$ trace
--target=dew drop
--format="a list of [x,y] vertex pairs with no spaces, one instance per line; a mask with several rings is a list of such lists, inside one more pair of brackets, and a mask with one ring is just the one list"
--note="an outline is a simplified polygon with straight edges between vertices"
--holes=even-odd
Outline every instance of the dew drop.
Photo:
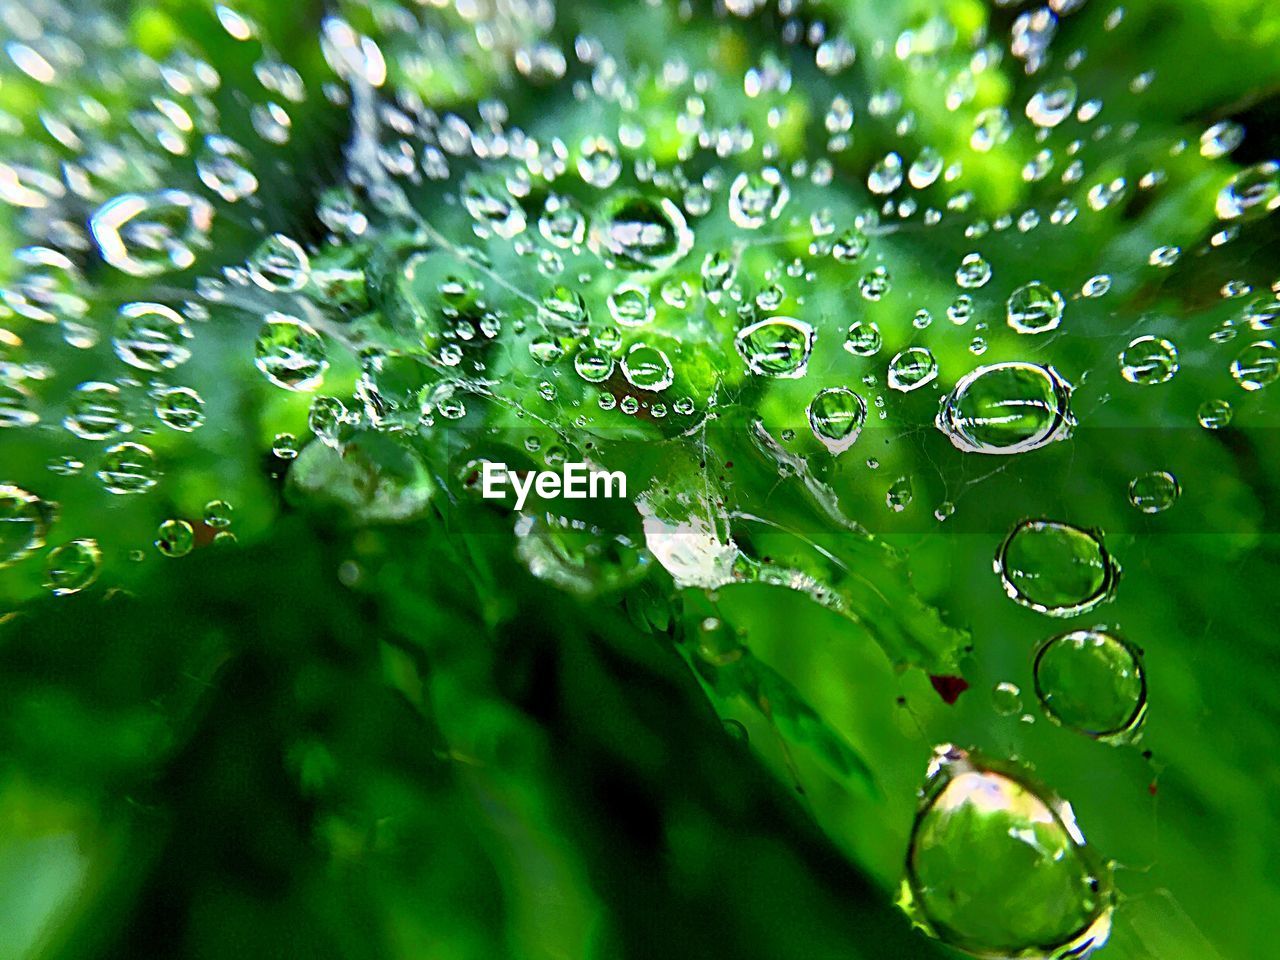
[[672,384],[674,377],[674,371],[670,360],[661,349],[644,343],[634,343],[623,357],[621,366],[624,377],[636,389],[653,392],[664,390]]
[[1050,638],[1040,646],[1035,656],[1033,669],[1036,693],[1045,714],[1060,725],[1097,739],[1114,740],[1131,737],[1144,718],[1147,704],[1147,685],[1139,651],[1132,645],[1106,630],[1094,628],[1073,631]]
[[249,272],[254,283],[265,290],[275,292],[289,292],[301,289],[307,282],[310,270],[309,256],[296,241],[282,234],[275,234],[263,242],[250,260]]
[[1060,293],[1039,281],[1033,281],[1016,288],[1007,300],[1006,311],[1008,325],[1020,334],[1038,334],[1056,329],[1061,323],[1064,310],[1064,301]]
[[1014,454],[1027,452],[1068,437],[1074,422],[1069,406],[1071,388],[1053,369],[1023,362],[1007,362],[977,368],[960,380],[942,400],[935,423],[956,448],[965,452],[989,454]]
[[181,557],[190,553],[194,545],[195,539],[193,527],[188,521],[180,519],[170,519],[164,521],[159,525],[154,543],[156,547],[164,556],[174,558]]
[[1280,206],[1280,164],[1275,161],[1267,161],[1245,169],[1234,176],[1219,192],[1216,203],[1216,215],[1223,220],[1243,219],[1250,220],[1262,218]]
[[758,173],[741,172],[731,184],[729,200],[729,216],[736,225],[745,229],[757,229],[769,221],[777,218],[789,199],[790,190],[777,170],[768,166]]
[[185,342],[191,335],[185,319],[173,309],[157,303],[137,302],[120,307],[118,316],[116,333],[113,339],[114,352],[122,361],[138,369],[155,372],[172,369],[186,362],[191,356],[191,349]]
[[812,325],[790,317],[774,317],[759,321],[740,330],[735,338],[735,346],[749,369],[753,374],[792,379],[804,377],[816,335]]
[[845,350],[856,356],[867,357],[873,356],[880,351],[883,341],[878,327],[873,321],[856,321],[848,328],[847,335],[844,345]]
[[590,231],[589,242],[598,255],[614,262],[623,269],[642,271],[662,270],[671,266],[688,254],[693,244],[693,235],[682,212],[669,198],[655,200],[638,193],[624,193],[609,201],[600,212]]
[[1245,347],[1230,365],[1230,375],[1239,386],[1250,392],[1260,390],[1275,381],[1280,374],[1280,352],[1273,341],[1265,340],[1256,342]]
[[131,442],[122,442],[108,449],[96,474],[108,492],[119,495],[142,494],[156,485],[158,477],[155,455],[151,449],[143,445]]
[[1131,480],[1128,487],[1129,502],[1142,513],[1152,514],[1161,512],[1171,507],[1181,493],[1180,484],[1172,474],[1164,471],[1152,471],[1138,476]]
[[887,378],[888,385],[891,389],[902,392],[911,392],[935,380],[938,374],[938,364],[932,352],[925,347],[909,347],[895,355],[889,363]]
[[1157,385],[1168,382],[1178,371],[1180,367],[1178,350],[1173,343],[1165,339],[1148,335],[1134,339],[1119,356],[1121,373],[1128,382],[1145,386]]
[[838,386],[821,390],[810,403],[807,411],[809,423],[814,435],[833,456],[837,456],[853,445],[858,438],[866,419],[867,408],[865,400],[857,393],[847,388]]
[[213,207],[207,200],[179,190],[164,190],[149,194],[124,194],[105,203],[89,218],[92,236],[103,259],[112,266],[126,273],[146,277],[189,268],[195,263],[198,251],[208,245],[213,216]]
[[96,540],[86,538],[72,540],[52,549],[46,557],[45,566],[45,585],[56,597],[74,594],[91,585],[99,575],[102,557],[101,550]]
[[255,366],[277,386],[294,391],[310,391],[319,388],[329,364],[323,339],[316,331],[296,318],[279,313],[271,313],[266,318],[256,343]]
[[1112,597],[1119,574],[1119,568],[1107,551],[1098,534],[1065,523],[1043,520],[1027,520],[1016,525],[1001,546],[996,558],[995,567],[1007,595],[1021,605],[1052,617],[1067,617],[1087,612]]
[[1080,958],[1107,942],[1114,900],[1110,870],[1086,844],[1070,807],[1011,765],[992,762],[948,744],[935,749],[911,834],[899,903],[920,929],[949,945],[985,958]]
[[24,489],[11,484],[0,483],[0,568],[8,566],[22,559],[43,546],[55,512],[52,505]]

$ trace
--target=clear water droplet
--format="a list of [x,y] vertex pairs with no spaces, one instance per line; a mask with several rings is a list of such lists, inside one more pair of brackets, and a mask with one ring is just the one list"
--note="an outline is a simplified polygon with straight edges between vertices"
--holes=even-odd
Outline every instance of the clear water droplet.
[[1119,356],[1121,373],[1128,382],[1145,386],[1157,385],[1168,382],[1178,371],[1180,367],[1178,350],[1173,343],[1163,338],[1148,335],[1134,339]]
[[917,346],[908,348],[895,355],[889,363],[887,381],[889,388],[902,392],[909,392],[917,389],[935,380],[938,374],[938,364],[932,352],[926,348]]
[[989,454],[1017,454],[1040,448],[1049,443],[1069,437],[1074,423],[1069,406],[1071,387],[1053,369],[1023,362],[1008,362],[979,367],[960,380],[942,400],[935,424],[951,441],[956,448],[966,452]]
[[999,549],[994,565],[1007,595],[1021,605],[1052,617],[1067,617],[1085,613],[1112,597],[1119,574],[1119,567],[1110,556],[1098,534],[1066,523],[1043,520],[1028,520],[1016,525]]
[[190,268],[196,261],[198,252],[208,245],[213,218],[213,207],[207,200],[179,190],[164,190],[149,194],[124,194],[105,203],[90,217],[90,229],[101,256],[110,265],[126,273],[146,277]]
[[749,369],[753,374],[784,378],[799,378],[804,376],[817,332],[809,324],[791,317],[773,317],[753,323],[739,331],[735,338],[735,346]]
[[52,549],[46,557],[45,566],[45,586],[56,596],[64,596],[77,593],[95,582],[100,572],[102,557],[101,550],[96,540],[85,538],[70,541]]
[[853,390],[838,386],[821,390],[810,403],[807,412],[810,426],[815,436],[833,456],[837,456],[853,445],[858,438],[866,419],[867,409],[865,400]]
[[296,318],[279,313],[271,313],[266,318],[257,340],[255,351],[255,366],[277,386],[294,391],[310,391],[318,388],[329,365],[324,341],[316,331]]
[[1147,686],[1140,652],[1131,644],[1105,629],[1095,628],[1071,631],[1048,639],[1037,649],[1033,669],[1036,693],[1045,714],[1056,723],[1093,738],[1112,741],[1130,739],[1144,718],[1147,705]]
[[1027,334],[1039,334],[1056,329],[1061,323],[1065,305],[1060,293],[1040,281],[1033,281],[1016,288],[1007,300],[1006,311],[1008,325],[1018,333]]

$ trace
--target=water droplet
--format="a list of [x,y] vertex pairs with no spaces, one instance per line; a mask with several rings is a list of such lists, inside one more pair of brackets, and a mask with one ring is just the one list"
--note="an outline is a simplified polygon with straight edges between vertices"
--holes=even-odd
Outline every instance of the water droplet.
[[858,438],[865,422],[867,410],[866,402],[859,394],[845,387],[832,387],[820,391],[808,406],[808,419],[813,433],[833,456],[837,456],[853,445]]
[[205,506],[203,516],[205,525],[218,530],[225,529],[231,525],[234,511],[232,505],[224,500],[210,500]]
[[935,423],[956,448],[966,452],[992,454],[1015,454],[1037,449],[1051,442],[1067,438],[1074,423],[1069,407],[1071,387],[1053,369],[1023,362],[1007,362],[977,368],[963,378],[942,401]]
[[192,352],[185,342],[191,335],[184,317],[168,307],[157,303],[137,302],[120,307],[113,345],[116,355],[126,363],[138,369],[155,372],[176,368],[187,361]]
[[182,432],[192,432],[204,424],[203,400],[194,389],[183,387],[163,388],[155,394],[155,404],[154,411],[158,419],[170,428]]
[[574,361],[575,370],[584,381],[591,383],[600,383],[608,379],[614,369],[615,363],[613,358],[608,351],[595,346],[584,345],[575,356]]
[[90,217],[90,227],[101,256],[107,263],[124,272],[137,276],[154,276],[191,267],[196,261],[197,251],[208,245],[213,216],[213,206],[204,199],[179,190],[165,190],[149,194],[125,194],[108,201]]
[[82,439],[95,441],[107,439],[115,435],[130,432],[133,426],[125,420],[123,403],[118,386],[110,383],[95,381],[88,381],[77,386],[70,402],[69,412],[63,421],[64,427],[74,435]]
[[637,389],[654,392],[664,390],[672,384],[674,377],[673,367],[669,359],[661,349],[644,343],[634,343],[623,357],[621,365],[623,374],[627,381]]
[[272,448],[273,455],[279,459],[286,461],[296,459],[300,451],[297,439],[292,433],[279,433],[274,437]]
[[872,193],[882,195],[890,194],[900,186],[903,180],[903,161],[900,155],[895,152],[891,152],[873,166],[868,175],[867,184]]
[[1222,220],[1241,219],[1259,219],[1280,207],[1280,162],[1268,161],[1245,169],[1234,176],[1219,192],[1216,203],[1216,214]]
[[1164,471],[1152,471],[1135,477],[1129,484],[1128,494],[1131,504],[1143,513],[1152,514],[1161,512],[1171,507],[1180,494],[1180,485],[1173,475]]
[[97,541],[85,538],[72,540],[51,550],[45,560],[45,585],[56,597],[74,594],[91,585],[99,577],[102,555]]
[[975,119],[975,126],[970,138],[970,145],[974,150],[985,153],[1006,142],[1012,134],[1012,123],[1007,110],[1003,107],[990,107],[979,112]]
[[729,203],[729,216],[735,224],[745,229],[757,229],[769,221],[777,218],[790,196],[789,188],[775,168],[767,167],[757,173],[741,172],[731,184]]
[[1076,105],[1078,93],[1075,81],[1066,75],[1042,85],[1028,101],[1025,112],[1028,118],[1039,127],[1049,128],[1056,127],[1070,116]]
[[895,480],[888,489],[886,495],[886,504],[892,512],[902,512],[912,501],[914,497],[913,486],[909,477],[903,476]]
[[204,146],[197,159],[197,173],[202,183],[228,203],[233,203],[254,194],[259,186],[259,181],[251,170],[252,157],[244,147],[227,137],[219,135],[208,135],[204,141]]
[[54,507],[30,492],[11,484],[0,483],[0,568],[16,563],[44,545],[46,536],[54,515]]
[[297,242],[281,234],[275,234],[262,243],[249,262],[249,273],[254,282],[264,290],[289,292],[301,289],[307,282],[310,270],[309,257]]
[[1202,428],[1213,430],[1224,429],[1230,424],[1233,413],[1233,409],[1228,401],[1219,399],[1210,399],[1203,402],[1197,410],[1197,419]]
[[994,763],[948,744],[936,748],[911,834],[899,903],[920,929],[949,945],[986,958],[1080,958],[1107,942],[1114,899],[1109,869],[1087,845],[1070,807],[1011,765]]
[[1104,740],[1129,739],[1144,719],[1147,703],[1147,688],[1140,652],[1132,645],[1106,630],[1094,628],[1073,631],[1050,638],[1041,645],[1035,656],[1033,669],[1037,696],[1046,715],[1055,722],[1085,735]]
[[932,353],[925,347],[911,347],[896,354],[889,363],[887,381],[889,388],[902,392],[909,392],[919,388],[935,380],[938,374],[938,364]]
[[991,279],[992,273],[991,265],[978,253],[970,253],[964,257],[955,275],[956,284],[965,289],[974,289],[982,287]]
[[1020,712],[1023,706],[1020,688],[1012,682],[1005,681],[996,684],[992,692],[992,701],[995,712],[1002,716],[1010,716]]
[[1007,595],[1021,605],[1053,617],[1067,617],[1087,612],[1112,597],[1120,570],[1105,548],[1099,535],[1066,523],[1042,520],[1028,520],[1016,525],[1001,546],[996,558],[995,567]]
[[552,194],[547,198],[538,222],[539,233],[553,246],[563,250],[578,246],[584,241],[586,234],[586,219],[582,212],[569,199]]
[[1016,288],[1007,301],[1007,321],[1009,326],[1021,334],[1038,334],[1056,329],[1060,325],[1064,311],[1064,302],[1060,293],[1039,281],[1033,281]]
[[654,200],[638,193],[624,193],[607,202],[590,228],[590,244],[599,256],[611,260],[623,269],[651,271],[666,269],[687,255],[693,244],[693,235],[682,212],[669,198]]
[[610,314],[617,323],[629,327],[641,326],[652,321],[655,312],[651,302],[648,288],[630,284],[623,284],[610,293],[607,304]]
[[882,346],[882,336],[876,324],[871,321],[856,321],[849,327],[844,345],[845,350],[857,356],[870,357],[878,353]]
[[908,180],[911,186],[918,190],[925,189],[933,184],[942,172],[944,165],[944,159],[940,153],[932,147],[926,145],[920,151],[908,170]]
[[154,546],[164,555],[173,558],[184,556],[191,552],[195,541],[193,526],[185,520],[179,519],[170,519],[162,522],[158,528]]
[[1231,153],[1243,142],[1245,132],[1242,126],[1232,121],[1221,121],[1211,126],[1203,132],[1200,138],[1200,152],[1202,156],[1212,159],[1220,158]]
[[735,339],[735,346],[749,369],[754,374],[793,379],[804,377],[816,334],[811,324],[789,317],[774,317],[759,321],[740,330]]
[[582,144],[582,151],[577,164],[579,173],[583,180],[593,186],[603,189],[612,186],[621,174],[622,165],[617,146],[606,137],[588,137]]
[[1262,389],[1275,381],[1280,374],[1280,352],[1273,341],[1265,340],[1256,342],[1245,347],[1232,363],[1230,367],[1230,374],[1233,380],[1244,389],[1251,392]]
[[107,449],[97,476],[109,493],[124,495],[143,493],[155,486],[158,476],[155,456],[151,449],[143,445],[131,442],[123,442]]
[[266,318],[256,343],[255,364],[259,370],[278,386],[295,391],[310,391],[319,388],[329,364],[324,341],[316,331],[296,318],[279,313],[271,313]]
[[866,252],[869,242],[865,233],[857,227],[852,227],[840,235],[834,242],[832,246],[832,255],[838,262],[847,263],[854,262]]
[[0,429],[29,427],[39,422],[40,418],[33,408],[33,399],[29,390],[21,384],[0,379]]
[[1170,380],[1179,370],[1179,356],[1176,346],[1168,340],[1148,335],[1134,339],[1119,356],[1121,372],[1125,379],[1132,383],[1146,386],[1162,384]]

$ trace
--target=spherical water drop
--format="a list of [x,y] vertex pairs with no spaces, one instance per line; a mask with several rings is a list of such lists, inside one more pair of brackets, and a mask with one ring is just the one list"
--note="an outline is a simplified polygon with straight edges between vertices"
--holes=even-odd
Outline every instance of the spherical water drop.
[[12,484],[0,483],[0,568],[13,564],[42,547],[54,514],[53,506],[31,493]]
[[1222,220],[1241,219],[1259,219],[1280,207],[1280,162],[1268,161],[1245,169],[1234,176],[1219,192],[1216,203],[1216,214]]
[[989,762],[949,744],[936,748],[911,834],[899,903],[923,931],[954,947],[985,958],[1081,958],[1107,941],[1113,902],[1110,871],[1085,842],[1070,806],[1032,782],[1025,773],[1009,765]]
[[1275,381],[1280,374],[1280,352],[1272,340],[1256,341],[1243,349],[1230,366],[1230,375],[1239,386],[1248,391],[1258,391]]
[[1197,410],[1197,420],[1202,428],[1212,430],[1224,429],[1230,424],[1233,413],[1233,409],[1228,401],[1219,399],[1210,399],[1203,402]]
[[256,343],[255,364],[259,370],[278,386],[295,391],[310,391],[319,388],[329,364],[324,341],[316,331],[296,318],[278,313],[272,313],[267,316]]
[[889,388],[902,392],[909,392],[919,388],[935,380],[938,374],[938,364],[931,351],[923,347],[911,347],[896,354],[889,363],[887,381]]
[[1130,737],[1143,720],[1147,703],[1147,687],[1140,653],[1135,647],[1106,630],[1095,628],[1073,631],[1050,638],[1041,645],[1035,656],[1033,669],[1036,693],[1046,716],[1063,726],[1094,738],[1112,740]]
[[859,394],[845,387],[832,387],[820,391],[808,406],[808,420],[814,435],[833,456],[837,456],[853,445],[858,438],[865,422],[867,410],[866,402]]
[[182,432],[192,432],[204,424],[203,400],[194,389],[183,387],[164,388],[156,394],[154,411],[158,419],[170,428]]
[[733,222],[744,229],[757,229],[769,221],[777,218],[790,196],[789,188],[775,168],[767,167],[757,173],[741,172],[731,184],[729,203],[729,215]]
[[192,354],[185,342],[191,335],[184,317],[168,307],[157,303],[137,302],[120,307],[113,345],[116,355],[126,363],[138,369],[155,372],[176,368],[187,361]]
[[848,329],[844,347],[849,352],[857,356],[866,357],[874,356],[881,349],[883,341],[878,327],[873,321],[856,321]]
[[1128,486],[1128,494],[1131,504],[1143,513],[1152,514],[1161,512],[1171,507],[1180,494],[1180,485],[1173,475],[1164,471],[1152,471],[1135,477]]
[[168,519],[159,525],[154,543],[156,547],[163,555],[174,558],[184,556],[192,551],[195,540],[193,527],[188,521],[179,519]]
[[73,540],[50,550],[45,562],[45,585],[56,597],[74,594],[91,585],[98,577],[103,556],[96,540],[86,538]]
[[1121,372],[1125,379],[1132,383],[1147,386],[1168,382],[1180,369],[1178,350],[1173,343],[1165,339],[1148,335],[1134,339],[1119,356]]
[[682,212],[669,198],[654,200],[639,193],[625,193],[607,202],[593,224],[590,233],[590,244],[597,254],[614,262],[623,269],[648,271],[666,269],[687,255],[693,244],[693,235]]
[[984,286],[990,279],[992,275],[991,265],[978,253],[970,253],[964,257],[955,275],[956,285],[966,289],[975,289]]
[[637,389],[654,392],[664,390],[672,384],[674,377],[672,364],[664,352],[659,348],[643,343],[634,343],[624,356],[621,364],[623,375],[630,384]]
[[213,216],[213,207],[207,200],[179,190],[166,190],[150,194],[125,194],[108,201],[90,217],[90,230],[101,255],[107,263],[124,272],[137,276],[153,276],[176,270],[185,270],[195,263],[198,250],[208,245]]
[[801,378],[805,373],[816,335],[814,328],[808,323],[789,317],[774,317],[759,321],[740,330],[735,339],[735,346],[751,373],[782,378]]
[[891,152],[873,166],[867,177],[867,185],[872,193],[882,195],[890,194],[900,186],[903,180],[903,161],[901,156],[895,152]]
[[1056,329],[1061,323],[1064,310],[1064,301],[1060,293],[1039,281],[1033,281],[1016,288],[1008,299],[1006,307],[1008,325],[1020,334],[1038,334]]
[[1028,101],[1025,112],[1028,118],[1039,127],[1049,128],[1056,127],[1070,116],[1076,105],[1078,93],[1076,83],[1068,75],[1046,83],[1039,88]]
[[1074,423],[1069,407],[1071,387],[1053,369],[1023,362],[1007,362],[977,368],[960,380],[942,401],[935,423],[956,448],[966,452],[990,454],[1015,454],[1037,449],[1051,442],[1067,438]]
[[295,240],[281,234],[275,234],[264,242],[256,251],[249,264],[249,273],[255,284],[265,290],[289,292],[301,289],[307,282],[310,271],[310,262],[307,254]]
[[1119,567],[1110,556],[1097,534],[1065,523],[1042,520],[1028,520],[1016,525],[1001,546],[996,558],[995,569],[1001,578],[1006,594],[1017,603],[1049,616],[1066,617],[1084,613],[1111,598],[1119,575]]
[[107,439],[115,435],[130,432],[133,426],[125,420],[123,401],[118,387],[112,383],[89,381],[78,385],[71,399],[69,412],[63,421],[63,426],[74,435],[82,439],[95,441]]
[[97,476],[109,493],[122,495],[143,493],[155,486],[158,476],[155,456],[151,449],[143,445],[124,441],[108,449],[105,454]]

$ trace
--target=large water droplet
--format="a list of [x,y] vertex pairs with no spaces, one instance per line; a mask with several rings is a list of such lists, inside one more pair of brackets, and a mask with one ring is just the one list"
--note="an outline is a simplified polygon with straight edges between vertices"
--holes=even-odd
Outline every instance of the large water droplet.
[[129,365],[142,370],[157,372],[174,368],[186,362],[191,357],[191,351],[185,342],[191,335],[184,317],[168,307],[157,303],[136,302],[120,307],[113,345],[116,355]]
[[670,360],[661,349],[644,343],[634,343],[624,356],[621,364],[623,373],[628,382],[637,389],[654,392],[663,390],[670,386],[674,378],[674,372]]
[[310,265],[308,255],[296,241],[282,234],[275,234],[262,243],[251,259],[249,265],[250,276],[257,285],[268,291],[295,291],[304,287],[309,277]]
[[952,946],[985,958],[1082,958],[1107,941],[1114,898],[1110,870],[1087,845],[1069,805],[1033,783],[1025,773],[1009,765],[992,763],[949,744],[936,748],[911,835],[899,903],[925,932]]
[[778,216],[789,199],[790,190],[776,168],[768,167],[758,172],[741,172],[731,184],[729,203],[729,214],[734,223],[745,229],[756,229]]
[[131,432],[133,426],[125,419],[124,404],[118,387],[110,382],[89,381],[78,385],[71,399],[68,413],[63,421],[64,427],[74,435],[82,439],[95,441],[107,439],[115,435]]
[[1019,333],[1038,334],[1056,329],[1061,323],[1064,310],[1064,302],[1060,293],[1039,281],[1033,281],[1016,288],[1007,301],[1007,324]]
[[1046,715],[1057,723],[1086,735],[1101,739],[1117,739],[1130,737],[1144,718],[1147,702],[1147,689],[1140,653],[1135,647],[1106,630],[1095,628],[1073,631],[1050,638],[1041,645],[1036,654],[1033,668],[1036,692]]
[[1268,161],[1245,169],[1234,176],[1219,192],[1216,203],[1216,213],[1220,219],[1259,219],[1280,207],[1280,162]]
[[996,558],[995,567],[1007,595],[1019,604],[1053,617],[1067,617],[1087,612],[1112,597],[1120,569],[1107,551],[1099,535],[1066,523],[1043,520],[1027,520],[1016,525],[1001,546]]
[[687,255],[693,244],[693,235],[682,212],[671,200],[665,197],[655,200],[638,193],[627,193],[614,198],[603,207],[593,224],[590,233],[590,244],[597,254],[614,262],[621,268],[633,270],[660,270],[669,267]]
[[902,392],[909,392],[919,388],[935,380],[938,374],[938,364],[931,351],[926,348],[915,346],[902,351],[895,355],[889,363],[887,381],[889,388]]
[[325,344],[320,335],[309,326],[294,318],[280,313],[272,313],[267,316],[256,344],[255,365],[274,383],[286,389],[297,391],[310,391],[318,388],[328,367]]
[[102,555],[97,541],[88,538],[73,540],[59,546],[50,551],[45,561],[45,585],[57,597],[76,593],[90,585],[97,579],[100,571]]
[[833,456],[839,455],[855,443],[865,422],[867,409],[865,400],[857,393],[845,387],[832,387],[820,391],[811,402],[808,409],[808,419],[813,433]]
[[207,200],[179,190],[165,190],[149,194],[125,194],[108,201],[91,216],[89,226],[103,260],[122,271],[137,276],[153,276],[190,267],[195,263],[198,251],[208,245],[213,216],[213,207]]
[[1244,389],[1251,392],[1259,390],[1274,382],[1280,374],[1280,351],[1272,340],[1257,341],[1244,348],[1230,366],[1230,373],[1233,380]]
[[816,335],[812,325],[790,317],[775,317],[759,321],[740,330],[735,339],[735,345],[750,371],[755,374],[784,378],[798,378],[804,376]]
[[22,559],[43,546],[54,512],[52,505],[42,500],[38,496],[12,484],[0,484],[0,567],[5,567]]
[[143,493],[155,486],[158,479],[158,473],[155,456],[151,449],[143,445],[131,442],[122,442],[108,449],[105,454],[97,476],[109,493],[122,495]]
[[957,448],[966,452],[993,454],[1013,454],[1026,452],[1067,437],[1074,423],[1069,407],[1071,387],[1052,369],[1024,362],[1007,362],[978,368],[962,378],[942,401],[935,423]]
[[1146,386],[1162,384],[1170,380],[1179,370],[1179,356],[1176,346],[1168,340],[1148,335],[1134,339],[1120,355],[1119,360],[1122,374],[1129,382]]

